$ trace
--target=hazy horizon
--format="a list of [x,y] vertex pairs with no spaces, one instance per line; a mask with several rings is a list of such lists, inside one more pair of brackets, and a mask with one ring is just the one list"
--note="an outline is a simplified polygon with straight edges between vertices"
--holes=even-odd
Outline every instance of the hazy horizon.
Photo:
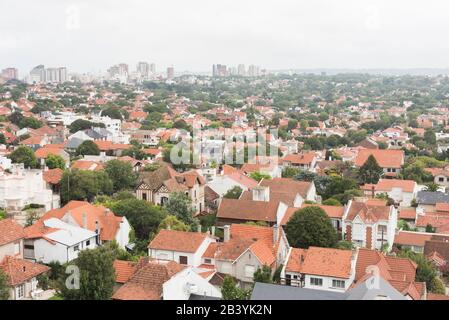
[[133,71],[138,61],[154,62],[159,72],[163,72],[167,66],[173,65],[176,71],[211,72],[212,64],[219,63],[231,66],[256,64],[269,70],[345,69],[350,70],[399,69],[449,69],[449,45],[442,36],[449,30],[449,21],[446,17],[449,7],[449,2],[441,0],[431,0],[424,2],[416,0],[377,1],[333,0],[298,1],[292,0],[248,0],[242,1],[230,0],[221,3],[204,0],[187,1],[175,0],[131,0],[127,1],[111,0],[39,0],[3,0],[0,4],[0,68],[18,67],[21,78],[39,63],[49,67],[66,66],[70,72],[105,72],[108,67],[121,62],[128,63]]

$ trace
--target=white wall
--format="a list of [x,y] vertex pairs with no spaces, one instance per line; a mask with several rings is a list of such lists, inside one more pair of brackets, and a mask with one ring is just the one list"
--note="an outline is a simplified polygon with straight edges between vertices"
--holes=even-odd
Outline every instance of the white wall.
[[[206,280],[196,273],[194,272],[192,268],[187,268],[180,272],[167,281],[163,285],[163,300],[188,300],[191,293],[197,295],[221,298],[222,296],[220,291]],[[194,288],[193,292],[189,292],[187,284],[191,284],[195,286],[190,286],[190,288]]]

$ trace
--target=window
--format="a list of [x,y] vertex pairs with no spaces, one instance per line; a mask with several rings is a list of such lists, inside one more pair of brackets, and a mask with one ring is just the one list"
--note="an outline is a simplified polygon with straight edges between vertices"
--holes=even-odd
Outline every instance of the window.
[[444,177],[439,177],[438,180],[440,182],[444,182]]
[[34,250],[34,245],[33,244],[29,245],[31,244],[26,244],[25,246],[24,244],[24,249],[30,250]]
[[335,288],[343,288],[344,290],[345,286],[345,281],[341,280],[332,280],[332,287]]
[[255,270],[255,267],[252,265],[246,265],[245,268],[245,277],[249,277],[252,278],[254,274]]
[[79,251],[79,245],[75,245],[77,246],[74,246],[74,251],[76,251],[74,252]]
[[323,279],[321,278],[317,278],[311,277],[310,280],[310,285],[317,286],[322,286],[323,284]]
[[23,284],[17,287],[17,298],[20,299],[24,297],[25,293],[25,284]]
[[291,284],[291,276],[290,274],[286,274],[285,284],[290,286]]
[[87,240],[86,242],[86,246],[90,246],[90,240]]
[[212,263],[211,259],[204,259],[204,263],[207,264],[212,264]]
[[186,256],[179,256],[179,263],[183,265],[187,265],[188,263],[188,257]]
[[147,201],[147,194],[146,193],[142,193],[142,200]]

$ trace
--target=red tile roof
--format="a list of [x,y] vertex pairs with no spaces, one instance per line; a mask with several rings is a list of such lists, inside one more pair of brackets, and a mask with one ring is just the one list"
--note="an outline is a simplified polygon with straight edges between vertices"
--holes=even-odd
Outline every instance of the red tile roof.
[[149,249],[158,250],[163,250],[184,252],[193,253],[197,251],[200,246],[206,239],[208,235],[204,233],[194,232],[190,232],[170,230],[161,230],[151,242],[148,246]]
[[392,150],[370,149],[361,149],[358,154],[355,160],[355,166],[361,167],[366,161],[370,155],[374,156],[378,163],[382,168],[400,168],[404,163],[404,151],[400,150]]
[[13,287],[26,282],[31,279],[37,276],[50,270],[50,268],[46,266],[28,261],[23,259],[15,258],[10,256],[6,256],[0,263],[0,269],[8,275],[9,281],[9,285]]
[[59,168],[54,168],[56,169],[51,169],[43,172],[43,180],[47,182],[54,185],[60,183],[60,182],[62,178],[63,172],[64,171]]
[[364,222],[375,222],[379,220],[389,220],[390,207],[386,206],[379,206],[367,205],[366,203],[353,201],[349,209],[346,219],[346,221],[353,221],[358,215]]
[[5,220],[0,220],[0,246],[25,238],[25,233],[23,227],[13,220],[11,219],[3,219]]
[[424,247],[426,241],[431,240],[433,234],[427,233],[422,233],[407,231],[399,231],[395,236],[394,242],[395,244],[404,245],[410,245]]
[[137,263],[135,262],[119,260],[115,260],[113,265],[115,270],[116,276],[116,282],[119,283],[124,283],[128,281],[134,274],[136,270],[136,267]]
[[388,179],[380,179],[378,183],[374,185],[370,185],[370,184],[363,186],[362,185],[362,189],[367,191],[371,191],[373,186],[375,187],[375,191],[383,192],[387,192],[392,190],[394,188],[400,188],[404,192],[412,193],[417,185],[415,181],[411,180]]
[[328,248],[310,247],[306,250],[293,248],[287,263],[287,271],[305,274],[342,278],[347,279],[351,277],[351,263],[353,254],[351,250],[344,250]]

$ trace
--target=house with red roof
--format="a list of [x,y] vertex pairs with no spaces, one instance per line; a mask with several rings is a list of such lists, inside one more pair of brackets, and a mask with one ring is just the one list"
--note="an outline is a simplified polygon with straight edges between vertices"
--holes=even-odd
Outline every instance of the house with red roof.
[[379,251],[363,248],[359,248],[357,257],[356,268],[356,273],[354,281],[354,285],[357,285],[373,275],[383,278],[385,280],[404,296],[412,300],[421,300],[425,298],[427,294],[426,286],[425,282],[416,282],[416,275],[417,265],[411,260],[407,258],[402,258],[391,256],[387,256]]
[[204,190],[206,183],[205,179],[195,170],[179,173],[166,164],[164,164],[154,171],[148,172],[144,171],[140,172],[136,189],[136,196],[138,199],[147,201],[157,205],[164,206],[169,199],[170,195],[175,192],[182,192],[188,195],[190,198],[196,214],[202,213],[205,209]]
[[224,238],[222,242],[211,243],[205,252],[202,257],[202,267],[208,267],[216,270],[218,273],[232,276],[244,287],[249,286],[253,281],[254,272],[258,269],[267,266],[274,272],[286,259],[289,249],[289,245],[283,230],[277,226],[271,227],[267,227],[239,224],[231,224],[223,227],[224,231]]
[[286,167],[291,167],[298,168],[302,170],[305,170],[314,171],[317,160],[316,154],[313,152],[303,152],[305,153],[297,154],[290,154],[281,159],[282,166],[285,168]]
[[210,244],[216,242],[216,239],[212,236],[206,233],[196,232],[190,232],[170,230],[161,230],[150,243],[148,246],[148,256],[158,260],[163,260],[174,261],[182,265],[187,265],[196,267],[202,264],[201,258],[204,253]]
[[397,205],[404,207],[410,207],[414,198],[416,198],[418,191],[418,186],[416,182],[412,180],[386,179],[380,179],[377,184],[365,184],[360,188],[364,191],[365,195],[373,197],[373,198],[378,195],[387,194],[389,198],[393,199]]
[[130,225],[126,218],[114,215],[110,210],[102,206],[96,206],[84,201],[69,201],[64,207],[48,211],[37,221],[32,225],[25,228],[26,236],[25,243],[30,249],[25,252],[25,258],[32,260],[49,262],[55,260],[66,262],[76,258],[79,251],[88,248],[94,248],[99,245],[115,240],[121,248],[125,248],[129,243],[129,236],[131,229]]
[[345,240],[352,242],[356,247],[380,250],[384,246],[388,246],[388,249],[391,250],[394,240],[397,223],[397,210],[394,206],[390,206],[375,204],[350,200],[347,204],[343,218],[343,230]]
[[13,300],[31,299],[37,293],[38,287],[37,277],[51,269],[49,267],[29,261],[23,259],[24,255],[24,239],[26,234],[22,226],[11,219],[5,219],[0,221],[0,270],[4,272],[8,278],[8,286],[10,287],[9,298]]
[[394,150],[390,149],[386,150],[380,149],[360,149],[354,161],[356,167],[360,167],[364,165],[368,158],[372,155],[376,160],[380,167],[383,169],[385,177],[395,177],[401,172],[401,168],[405,160],[405,156],[404,151],[400,150]]
[[355,277],[355,266],[357,258],[357,250],[344,250],[329,248],[308,247],[308,249],[290,248],[286,262],[281,273],[281,282],[286,285],[297,286],[310,289],[316,289],[341,292],[346,291],[351,285]]

